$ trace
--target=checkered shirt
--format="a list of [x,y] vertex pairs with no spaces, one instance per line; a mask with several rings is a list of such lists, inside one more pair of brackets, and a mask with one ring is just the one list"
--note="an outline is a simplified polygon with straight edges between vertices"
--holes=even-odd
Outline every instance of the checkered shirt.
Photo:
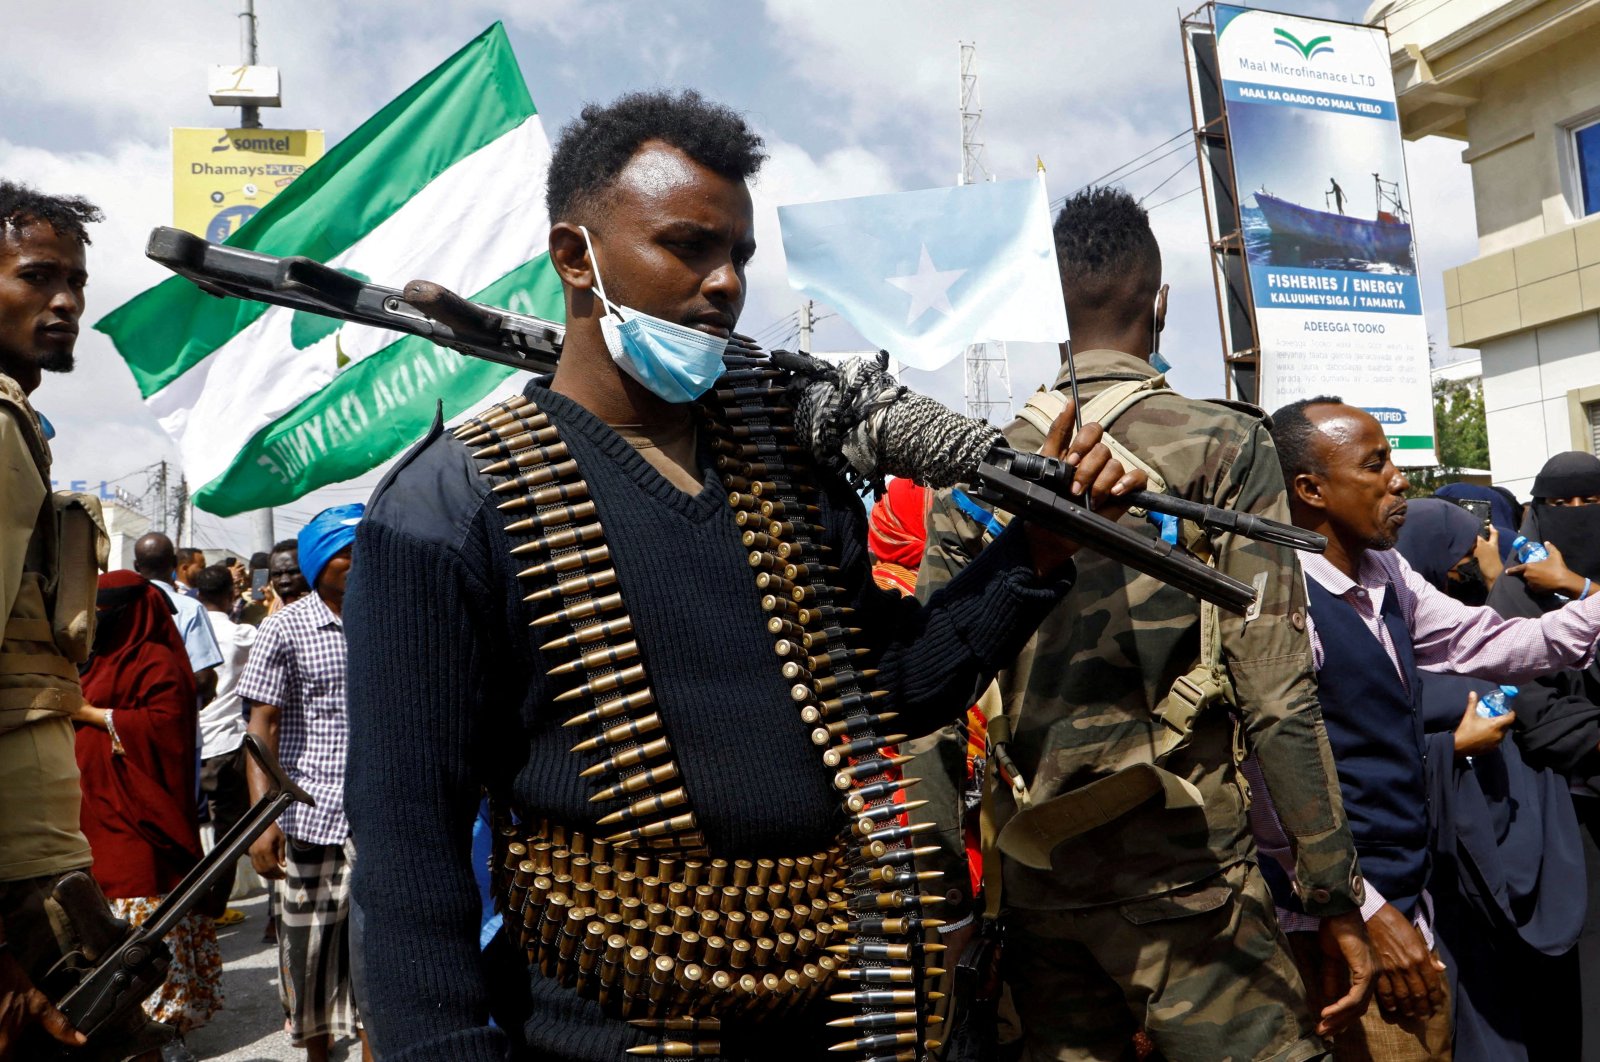
[[341,621],[314,591],[264,620],[237,688],[243,699],[280,708],[279,759],[289,777],[307,791],[317,803],[313,809],[297,802],[289,804],[277,823],[286,835],[306,843],[341,844],[350,833],[344,810],[345,763],[348,734],[346,691],[346,641]]

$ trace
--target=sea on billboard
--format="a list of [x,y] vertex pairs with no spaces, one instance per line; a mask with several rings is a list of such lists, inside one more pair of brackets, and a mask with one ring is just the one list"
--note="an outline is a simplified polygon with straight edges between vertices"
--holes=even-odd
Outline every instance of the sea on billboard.
[[1333,393],[1372,412],[1384,425],[1399,464],[1435,464],[1427,332],[1420,294],[1416,251],[1386,35],[1381,29],[1219,5],[1217,12],[1217,49],[1260,354],[1260,403],[1269,410],[1301,398]]
[[214,242],[225,242],[246,221],[324,154],[323,130],[285,130],[250,128],[176,128],[172,130],[173,157],[174,225]]

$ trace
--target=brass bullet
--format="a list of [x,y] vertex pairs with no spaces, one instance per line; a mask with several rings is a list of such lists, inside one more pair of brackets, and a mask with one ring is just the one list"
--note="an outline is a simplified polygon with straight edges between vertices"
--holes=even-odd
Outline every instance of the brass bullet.
[[537,489],[528,494],[511,498],[498,504],[497,509],[502,512],[516,512],[541,509],[545,506],[559,503],[583,501],[589,497],[587,484],[580,479]]
[[847,759],[886,746],[893,746],[908,739],[906,734],[891,734],[882,736],[871,736],[856,739],[827,749],[823,757],[824,764],[828,767],[837,767]]
[[928,929],[935,929],[947,924],[944,920],[914,916],[904,917],[890,917],[866,916],[851,921],[846,928],[851,934],[872,935],[901,935],[916,934]]
[[780,575],[767,571],[762,571],[757,575],[756,582],[757,589],[767,593],[788,594],[794,589],[794,585]]
[[[516,556],[526,556],[532,554],[543,554],[599,540],[603,537],[603,526],[597,522],[591,522],[586,524],[568,525],[541,538],[514,547],[511,552]],[[520,578],[527,573],[519,573]]]
[[853,942],[849,944],[831,945],[827,950],[833,955],[850,958],[883,961],[921,961],[928,956],[945,952],[948,946],[942,944]]
[[736,439],[761,437],[769,435],[776,436],[792,436],[795,430],[792,425],[780,424],[775,424],[760,428],[747,425],[727,425],[724,430],[729,437]]
[[808,626],[814,623],[826,624],[853,616],[855,612],[854,607],[827,605],[821,605],[813,607],[802,609],[797,613],[797,621]]
[[569,459],[556,464],[538,468],[503,481],[491,488],[493,493],[502,495],[520,491],[530,490],[550,484],[571,480],[579,474],[577,462]]
[[540,652],[547,653],[568,650],[597,641],[632,632],[632,621],[630,616],[624,616],[619,618],[587,626],[571,634],[555,639],[540,646]]
[[626,808],[598,819],[595,825],[602,827],[617,825],[685,805],[687,801],[686,791],[680,787],[661,794],[654,794],[632,804]]
[[720,1041],[704,1041],[692,1042],[666,1041],[661,1043],[627,1048],[626,1053],[633,1056],[663,1058],[684,1058],[713,1057],[722,1054],[722,1047]]
[[670,1018],[644,1019],[631,1020],[629,1024],[634,1027],[647,1030],[683,1032],[687,1031],[710,1032],[721,1031],[721,1020],[714,1018],[695,1019],[691,1018],[674,1017]]
[[595,617],[608,612],[622,611],[623,604],[620,592],[566,607],[556,612],[541,616],[531,622],[529,626],[538,627],[548,626],[561,622],[575,622]]
[[696,822],[694,814],[691,812],[611,835],[606,839],[613,844],[622,844],[685,831],[695,828]]
[[581,669],[591,671],[615,665],[638,656],[638,644],[632,640],[616,645],[606,645],[581,654],[577,659],[550,669],[547,674],[551,676],[571,674]]
[[913,757],[900,755],[863,759],[857,763],[839,769],[834,776],[834,785],[841,790],[848,790],[857,779],[867,778],[883,773],[894,767],[910,761]]
[[875,678],[879,673],[879,669],[863,669],[858,671],[852,668],[847,668],[833,674],[817,677],[812,683],[818,694],[826,694],[834,691],[841,683],[851,681],[861,682]]
[[669,744],[666,738],[660,738],[639,746],[622,751],[581,771],[579,776],[588,778],[617,771],[641,764],[647,760],[667,754],[670,750]]
[[[872,864],[876,866],[901,866],[912,863],[916,859],[933,853],[938,850],[937,846],[918,847],[894,849],[886,852],[881,852],[872,858]],[[883,842],[871,842],[871,846],[875,849],[880,849],[884,847]]]
[[783,565],[781,560],[776,554],[766,551],[756,550],[750,552],[747,557],[749,565],[752,569],[771,571],[781,569]]
[[631,740],[661,729],[661,721],[658,713],[651,713],[644,716],[625,720],[605,729],[593,737],[573,746],[569,751],[573,753],[589,752]]
[[[820,726],[826,737],[835,737],[845,734],[853,734],[869,730],[898,718],[899,713],[892,711],[874,714],[853,715],[847,718],[825,723],[821,710],[814,706],[806,706],[802,711],[802,720],[810,724]],[[817,743],[827,744],[826,740]]]
[[867,692],[850,694],[822,701],[818,706],[824,715],[831,716],[861,708],[870,708],[875,701],[888,697],[888,690],[875,689]]
[[[601,802],[614,799],[650,788],[659,783],[677,778],[680,772],[674,760],[630,776],[621,782],[605,788],[590,797],[590,802]],[[639,877],[635,872],[634,877]]]
[[565,721],[562,725],[567,728],[607,720],[654,703],[653,693],[648,687],[634,692],[597,703],[594,707]]
[[850,897],[846,902],[847,909],[851,911],[877,911],[913,908],[945,903],[944,895],[914,894],[896,890],[888,892],[857,894]]
[[531,449],[513,454],[480,469],[480,473],[488,476],[503,475],[516,470],[563,460],[569,456],[569,450],[565,442],[556,442],[550,445],[538,446]]
[[919,971],[913,967],[869,967],[847,966],[839,969],[835,975],[842,980],[873,984],[892,983],[914,983],[922,977],[932,978],[946,972],[941,968],[934,967]]
[[495,430],[484,431],[463,439],[463,445],[473,449],[472,458],[481,460],[507,456],[525,447],[553,443],[560,438],[557,429],[550,425],[547,415],[541,414],[525,418],[508,417],[495,428],[504,428],[514,425],[522,430],[506,436]]
[[[828,1026],[838,1028],[865,1029],[895,1028],[916,1025],[920,1016],[917,1010],[886,1012],[851,1016],[830,1020]],[[939,1016],[929,1016],[928,1024],[937,1024],[932,1019]]]
[[618,582],[615,568],[592,572],[587,572],[565,579],[553,586],[524,596],[523,601],[532,604],[554,599],[558,597],[570,597],[614,586]]
[[927,805],[929,800],[916,800],[898,804],[891,802],[882,803],[866,809],[854,818],[853,825],[859,834],[869,834],[874,830],[897,822],[899,816]]
[[583,568],[587,568],[611,557],[611,545],[600,544],[585,550],[576,550],[530,568],[524,568],[516,574],[519,579],[543,579],[547,576],[557,576]]
[[890,797],[897,792],[907,790],[921,783],[921,778],[902,777],[901,779],[868,784],[860,787],[847,795],[846,800],[847,807],[853,812],[859,813],[863,811],[873,802]]
[[917,1044],[919,1037],[918,1031],[913,1030],[905,1032],[879,1034],[850,1040],[830,1047],[828,1051],[837,1053],[874,1051],[885,1048]]
[[[882,989],[830,994],[829,999],[834,1002],[851,1003],[863,1006],[884,1007],[912,1005],[918,1004],[918,992],[913,989]],[[944,998],[944,993],[929,992],[926,997],[932,1002]]]
[[591,679],[582,685],[557,695],[552,699],[556,703],[575,700],[613,691],[631,683],[642,682],[646,675],[642,664]]
[[590,519],[595,515],[596,510],[593,501],[585,501],[575,504],[560,506],[511,523],[506,526],[506,532],[512,535],[535,534],[550,528],[567,525]]
[[938,824],[934,822],[918,822],[903,826],[891,826],[882,828],[867,835],[868,840],[891,843],[923,833],[938,829]]

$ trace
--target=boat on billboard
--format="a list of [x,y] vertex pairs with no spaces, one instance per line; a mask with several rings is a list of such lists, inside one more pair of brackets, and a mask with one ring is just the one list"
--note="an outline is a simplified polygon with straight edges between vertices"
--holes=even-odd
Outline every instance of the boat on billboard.
[[1259,403],[1269,410],[1301,398],[1332,394],[1380,416],[1399,464],[1417,466],[1436,464],[1426,324],[1420,294],[1416,252],[1386,34],[1379,28],[1217,5],[1217,50],[1260,355]]

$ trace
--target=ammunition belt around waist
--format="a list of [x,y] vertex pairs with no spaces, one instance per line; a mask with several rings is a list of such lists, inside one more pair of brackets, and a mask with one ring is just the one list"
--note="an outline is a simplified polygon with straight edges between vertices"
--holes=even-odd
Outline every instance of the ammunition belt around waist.
[[844,908],[842,847],[793,858],[748,860],[692,859],[614,849],[606,841],[546,823],[498,828],[491,884],[508,931],[525,951],[529,964],[620,1018],[757,1018],[808,1005],[831,984],[841,962],[827,951],[836,933],[835,911]]

